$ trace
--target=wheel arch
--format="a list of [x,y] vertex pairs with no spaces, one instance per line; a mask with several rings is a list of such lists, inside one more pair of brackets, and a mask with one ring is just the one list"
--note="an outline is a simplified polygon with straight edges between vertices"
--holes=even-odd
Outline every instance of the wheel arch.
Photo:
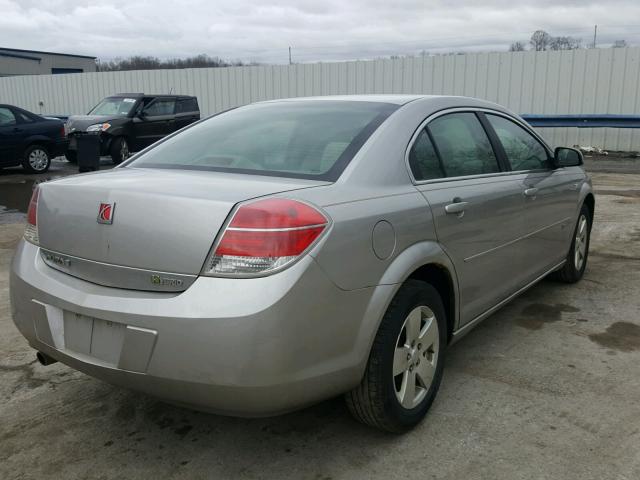
[[424,281],[434,286],[442,298],[447,316],[448,340],[459,323],[459,301],[458,280],[454,265],[444,248],[437,241],[425,241],[413,245],[398,255],[392,264],[386,271],[381,283],[393,279],[399,286],[410,278]]
[[453,264],[441,245],[435,241],[424,241],[410,246],[398,255],[388,267],[380,280],[371,297],[367,309],[360,334],[358,351],[362,353],[361,358],[363,372],[374,339],[385,313],[398,290],[406,280],[413,278],[429,283],[437,289],[443,300],[447,315],[448,337],[449,341],[459,322],[459,295],[457,275]]
[[429,284],[436,289],[442,300],[445,310],[447,325],[447,340],[451,341],[455,328],[457,311],[456,306],[457,296],[452,273],[447,267],[439,263],[428,263],[414,270],[407,278],[419,280]]
[[45,136],[38,135],[36,136],[32,136],[27,139],[24,144],[21,154],[21,156],[24,156],[27,150],[31,147],[35,145],[40,146],[46,149],[48,154],[49,153],[54,142],[49,138]]
[[589,210],[590,218],[591,220],[590,224],[590,228],[592,228],[595,209],[595,198],[593,194],[594,193],[589,192],[585,197],[583,201],[583,205],[586,205]]

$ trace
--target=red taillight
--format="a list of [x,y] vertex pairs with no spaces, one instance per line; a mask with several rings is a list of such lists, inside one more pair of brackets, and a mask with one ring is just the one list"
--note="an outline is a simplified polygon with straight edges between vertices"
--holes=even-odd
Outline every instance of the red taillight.
[[63,125],[61,128],[60,135],[63,139],[67,137],[66,127]]
[[30,225],[37,226],[37,215],[36,217],[39,192],[38,187],[35,187],[30,200],[28,208],[27,217],[27,221]]
[[259,274],[284,267],[309,248],[325,229],[328,223],[327,218],[317,209],[299,201],[287,199],[264,199],[241,206],[234,215],[206,266],[205,273],[212,274],[235,274],[244,275]]
[[39,195],[40,191],[38,187],[35,187],[30,200],[27,213],[27,226],[24,235],[25,239],[37,245],[39,244],[39,238],[37,224],[37,208]]
[[303,252],[324,230],[324,226],[296,230],[274,231],[227,230],[224,235],[215,252],[216,255],[226,255],[256,257],[275,257],[296,256]]
[[238,209],[231,222],[228,228],[272,229],[295,228],[326,224],[327,220],[318,210],[304,203],[288,199],[275,198],[258,201],[245,205]]

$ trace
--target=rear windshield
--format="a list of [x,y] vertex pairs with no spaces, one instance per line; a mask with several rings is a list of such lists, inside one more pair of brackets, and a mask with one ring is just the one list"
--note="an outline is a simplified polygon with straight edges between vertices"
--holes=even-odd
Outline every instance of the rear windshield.
[[319,101],[290,101],[258,104],[237,108],[209,118],[162,142],[130,163],[132,167],[204,170],[326,180],[336,180],[351,159],[377,127],[396,109],[397,105],[373,102],[323,100]]

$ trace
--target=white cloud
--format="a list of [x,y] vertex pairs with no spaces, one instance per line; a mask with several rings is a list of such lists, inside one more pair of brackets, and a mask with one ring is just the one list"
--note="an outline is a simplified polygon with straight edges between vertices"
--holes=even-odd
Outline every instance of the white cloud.
[[81,0],[0,0],[0,46],[95,55],[103,59],[141,54],[167,58],[205,53],[226,58],[278,63],[286,63],[288,54],[287,49],[291,44],[295,61],[321,61],[362,58],[398,54],[415,54],[424,49],[433,53],[464,50],[505,50],[512,41],[526,41],[534,30],[541,28],[554,35],[569,35],[582,38],[584,45],[592,41],[593,24],[599,24],[599,42],[605,44],[624,37],[631,44],[640,45],[640,25],[628,25],[640,21],[640,3],[636,0],[616,1],[566,0],[561,3],[551,0],[524,1],[490,0],[480,3],[472,0],[407,1],[379,0],[273,0],[268,3],[254,0],[172,0],[104,0],[100,2]]

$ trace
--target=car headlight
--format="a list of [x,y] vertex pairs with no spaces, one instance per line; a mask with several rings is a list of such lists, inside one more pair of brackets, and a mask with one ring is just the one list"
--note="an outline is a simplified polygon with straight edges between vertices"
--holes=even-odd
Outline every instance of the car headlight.
[[111,123],[102,123],[100,124],[95,124],[88,127],[87,126],[86,132],[101,132],[105,131],[111,127]]

